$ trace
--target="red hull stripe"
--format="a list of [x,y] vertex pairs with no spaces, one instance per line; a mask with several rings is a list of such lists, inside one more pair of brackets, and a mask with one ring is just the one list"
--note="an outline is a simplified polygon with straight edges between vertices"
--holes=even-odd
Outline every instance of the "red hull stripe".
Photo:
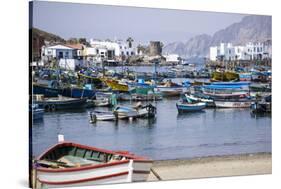
[[137,170],[133,170],[133,173],[136,174],[150,174],[150,171],[145,171]]
[[[57,148],[61,147],[72,146],[84,149],[92,150],[106,153],[111,154],[117,154],[117,155],[119,154],[114,151],[107,150],[99,148],[83,145],[71,142],[68,142],[64,141],[66,142],[61,142],[49,148],[37,158],[39,160],[44,158],[44,156]],[[136,159],[145,160],[149,158],[134,155],[130,154],[121,154],[124,156],[131,159]]]
[[146,159],[142,160],[134,159],[134,162],[137,163],[153,163],[153,161],[151,160],[144,160]]
[[53,185],[63,185],[74,184],[86,182],[99,180],[106,179],[114,177],[116,177],[128,174],[129,173],[127,170],[126,172],[122,172],[114,174],[102,176],[90,178],[77,180],[65,181],[54,181],[56,182],[49,181],[45,181],[38,179],[39,181],[40,182],[44,184]]
[[122,160],[122,161],[107,163],[96,165],[88,166],[73,168],[56,169],[42,168],[40,167],[36,169],[37,171],[44,172],[68,172],[81,171],[85,170],[101,168],[106,167],[118,165],[127,163],[130,161],[128,160]]

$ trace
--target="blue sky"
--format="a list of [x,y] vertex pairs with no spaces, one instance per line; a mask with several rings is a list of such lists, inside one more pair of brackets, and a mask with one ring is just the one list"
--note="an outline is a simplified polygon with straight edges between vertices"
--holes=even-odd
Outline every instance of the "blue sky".
[[81,37],[101,39],[112,39],[116,38],[121,39],[125,39],[130,36],[136,40],[134,41],[145,43],[151,40],[159,40],[165,43],[177,41],[186,41],[191,37],[203,33],[211,35],[217,31],[241,20],[245,15],[241,14],[193,11],[179,10],[161,9],[143,8],[87,4],[52,2],[34,1],[33,26],[48,32],[56,34],[66,39],[73,37]]

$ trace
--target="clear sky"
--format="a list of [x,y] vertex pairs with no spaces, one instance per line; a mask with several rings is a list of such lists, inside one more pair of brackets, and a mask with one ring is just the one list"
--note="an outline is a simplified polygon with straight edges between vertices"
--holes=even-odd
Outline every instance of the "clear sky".
[[176,10],[162,9],[142,8],[114,6],[87,4],[35,1],[34,3],[33,22],[33,26],[42,30],[56,34],[66,39],[73,37],[84,37],[88,39],[92,38],[101,39],[112,39],[116,38],[125,40],[130,35],[135,41],[145,43],[151,40],[159,40],[165,43],[177,41],[186,41],[191,37],[203,33],[211,35],[217,31],[241,20],[245,15],[241,14],[206,12],[196,11]]

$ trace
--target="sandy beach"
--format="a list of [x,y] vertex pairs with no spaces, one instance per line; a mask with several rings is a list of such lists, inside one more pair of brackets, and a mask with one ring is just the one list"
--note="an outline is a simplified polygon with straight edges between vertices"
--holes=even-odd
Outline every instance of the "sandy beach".
[[235,155],[229,156],[211,157],[197,158],[186,160],[171,160],[155,161],[153,165],[153,170],[159,177],[156,176],[152,172],[150,175],[148,181],[155,181],[160,179],[159,176],[162,180],[186,179],[203,178],[211,177],[230,176],[246,175],[265,174],[272,174],[272,157],[271,153],[256,153],[258,154],[253,154]]

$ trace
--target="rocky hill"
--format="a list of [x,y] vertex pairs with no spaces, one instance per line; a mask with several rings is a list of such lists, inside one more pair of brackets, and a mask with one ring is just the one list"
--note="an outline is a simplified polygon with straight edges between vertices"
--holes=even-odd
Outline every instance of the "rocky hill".
[[65,41],[64,39],[59,36],[56,35],[48,32],[46,32],[37,28],[33,28],[31,29],[33,38],[36,38],[40,36],[42,38],[46,41],[58,43],[60,42],[64,43]]
[[174,53],[178,54],[183,57],[189,58],[190,57],[203,57],[208,56],[209,52],[209,47],[217,45],[222,42],[230,42],[234,44],[244,44],[248,42],[262,42],[272,38],[272,20],[271,16],[245,16],[241,22],[233,24],[224,29],[218,31],[212,36],[207,35],[205,34],[196,36],[188,40],[186,43],[178,42],[171,43],[164,46],[163,51],[165,53]]

